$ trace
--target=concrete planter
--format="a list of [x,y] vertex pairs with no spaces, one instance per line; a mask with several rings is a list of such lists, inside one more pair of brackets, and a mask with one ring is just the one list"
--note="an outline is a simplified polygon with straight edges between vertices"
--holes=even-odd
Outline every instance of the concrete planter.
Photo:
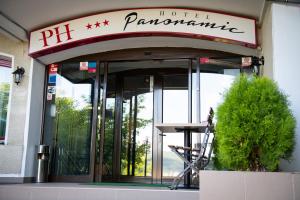
[[300,200],[300,173],[267,172],[251,172],[229,171],[200,171],[200,200]]

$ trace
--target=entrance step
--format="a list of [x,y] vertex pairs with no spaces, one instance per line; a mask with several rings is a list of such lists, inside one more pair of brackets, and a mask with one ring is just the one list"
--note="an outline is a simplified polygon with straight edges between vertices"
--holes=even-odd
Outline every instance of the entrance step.
[[77,183],[41,183],[39,184],[20,184],[0,185],[0,199],[3,200],[63,200],[71,199],[74,200],[164,200],[168,199],[177,200],[181,200],[185,199],[192,200],[199,200],[199,190],[171,190],[164,188],[135,187],[125,186],[121,187],[115,186],[101,186],[89,185]]

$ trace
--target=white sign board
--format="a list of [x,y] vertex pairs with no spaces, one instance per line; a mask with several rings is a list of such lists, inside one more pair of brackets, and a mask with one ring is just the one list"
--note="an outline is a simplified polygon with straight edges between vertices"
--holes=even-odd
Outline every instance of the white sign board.
[[132,9],[107,12],[67,21],[41,29],[30,32],[30,47],[29,51],[32,56],[36,57],[47,54],[81,45],[107,40],[130,37],[147,36],[165,36],[186,37],[204,39],[223,42],[236,44],[254,48],[256,47],[256,20],[248,18],[206,11],[189,9],[169,8],[146,8],[142,9]]

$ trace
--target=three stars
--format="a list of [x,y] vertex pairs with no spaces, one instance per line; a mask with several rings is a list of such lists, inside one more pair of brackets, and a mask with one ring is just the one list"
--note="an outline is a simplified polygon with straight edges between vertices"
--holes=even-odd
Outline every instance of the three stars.
[[[103,24],[104,26],[108,26],[109,25],[109,21],[105,19],[102,23],[98,22],[98,21],[94,24],[95,28],[100,28],[100,25]],[[93,28],[93,25],[89,23],[86,25],[86,27],[88,30]]]

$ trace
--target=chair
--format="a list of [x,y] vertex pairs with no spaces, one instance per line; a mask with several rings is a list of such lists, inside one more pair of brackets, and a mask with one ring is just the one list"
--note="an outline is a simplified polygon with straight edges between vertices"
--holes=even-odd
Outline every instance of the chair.
[[[196,148],[186,147],[181,146],[169,145],[170,150],[175,153],[186,165],[183,171],[180,172],[174,179],[170,188],[171,189],[177,189],[179,184],[183,177],[193,170],[195,170],[191,177],[198,176],[199,176],[199,170],[203,169],[208,165],[210,160],[213,147],[214,136],[212,134],[212,143],[209,145],[209,138],[211,137],[211,133],[213,129],[213,125],[212,120],[213,120],[214,112],[212,108],[210,108],[210,111],[206,123],[207,124],[204,132],[204,136],[200,146],[200,148]],[[209,146],[211,147],[210,148],[207,155],[206,153]],[[190,162],[187,158],[188,157],[192,157],[191,158]]]

